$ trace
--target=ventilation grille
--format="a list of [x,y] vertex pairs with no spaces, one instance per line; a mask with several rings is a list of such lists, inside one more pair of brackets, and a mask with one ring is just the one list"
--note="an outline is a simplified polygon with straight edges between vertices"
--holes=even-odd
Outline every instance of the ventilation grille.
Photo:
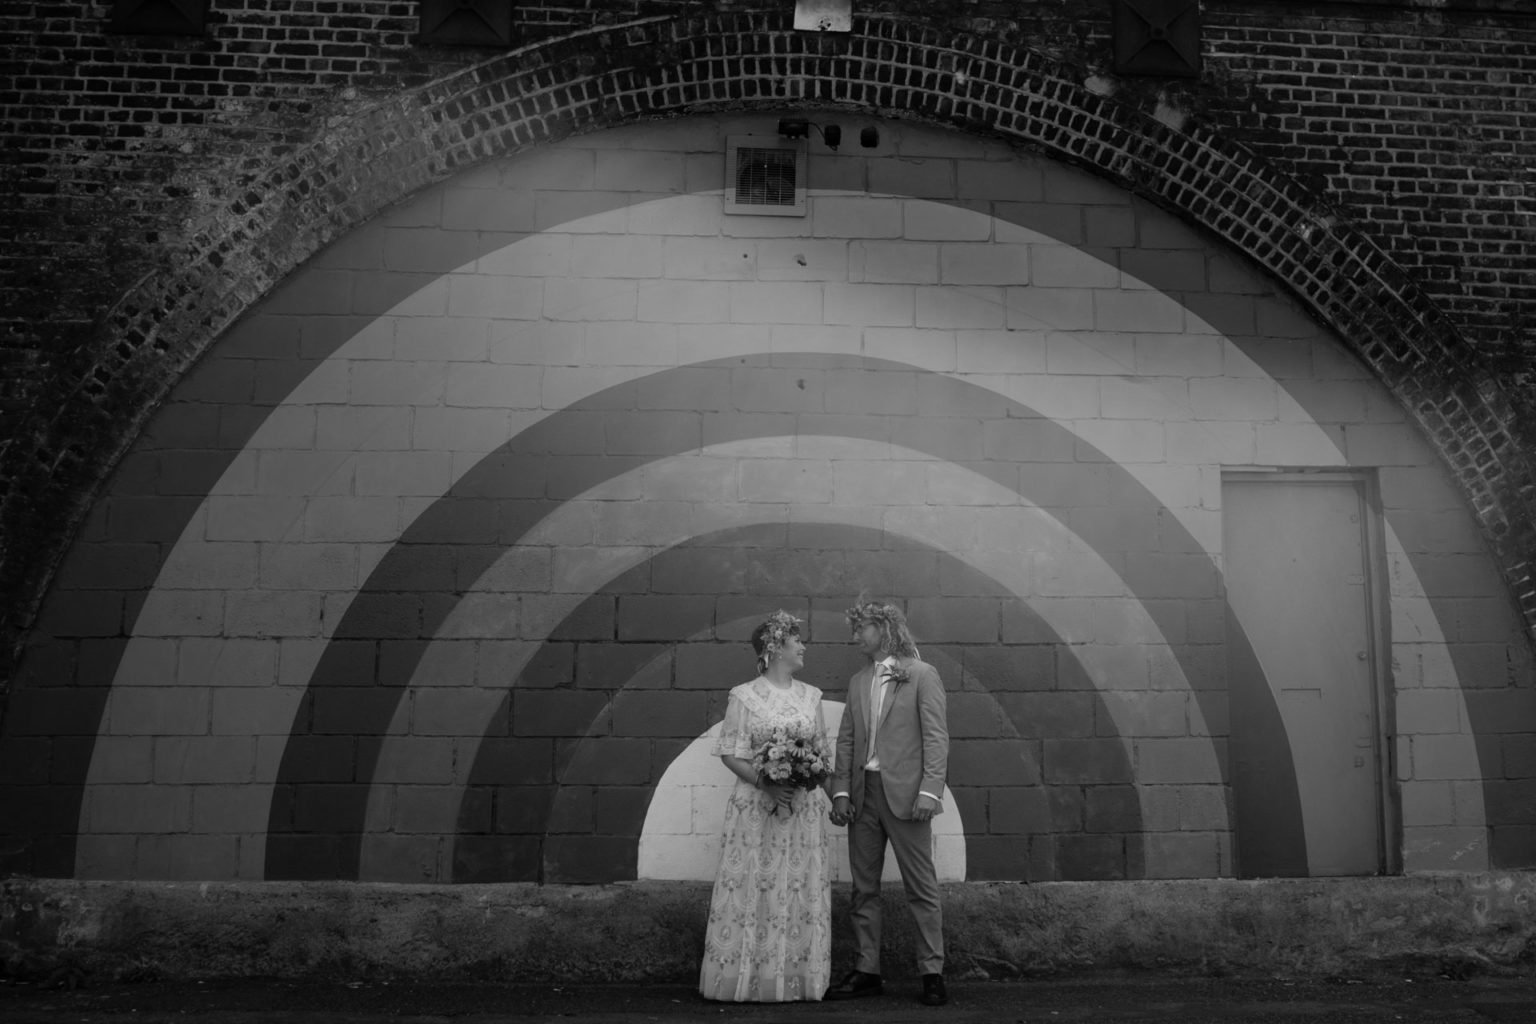
[[731,214],[782,216],[805,216],[807,208],[806,201],[805,149],[803,141],[782,140],[765,136],[738,136],[727,139],[726,165],[725,212]]

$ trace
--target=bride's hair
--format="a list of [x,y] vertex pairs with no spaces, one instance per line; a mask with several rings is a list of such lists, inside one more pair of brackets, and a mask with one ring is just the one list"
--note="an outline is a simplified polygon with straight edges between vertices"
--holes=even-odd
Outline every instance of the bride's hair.
[[863,600],[862,594],[858,602],[845,612],[851,632],[856,632],[867,624],[874,624],[879,628],[882,638],[880,648],[881,654],[885,656],[894,654],[914,658],[918,656],[917,648],[906,622],[903,612],[893,604],[883,602]]
[[800,620],[780,609],[758,626],[751,635],[751,644],[756,655],[757,667],[760,673],[766,671],[769,662],[788,638],[800,636]]

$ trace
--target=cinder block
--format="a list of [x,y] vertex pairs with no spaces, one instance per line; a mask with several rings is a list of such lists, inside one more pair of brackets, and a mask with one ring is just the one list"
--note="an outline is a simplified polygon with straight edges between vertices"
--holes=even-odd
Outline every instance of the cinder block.
[[1178,293],[1206,291],[1205,253],[1198,251],[1161,250],[1151,247],[1127,249],[1120,253],[1121,287],[1125,289],[1156,289],[1160,291]]
[[185,832],[190,822],[190,787],[166,787],[154,785],[104,785],[92,784],[85,787],[85,812],[88,831],[92,833],[166,833]]
[[1133,419],[1112,420],[1086,420],[1074,424],[1075,440],[1074,455],[1078,461],[1087,462],[1107,460],[1122,464],[1133,463],[1163,463],[1167,453],[1163,420]]
[[618,604],[618,636],[620,640],[684,640],[713,629],[714,598],[710,596],[636,596],[620,596]]
[[[1191,333],[1207,333],[1242,340],[1245,350],[1249,345],[1256,331],[1256,317],[1253,300],[1246,296],[1223,295],[1200,291],[1181,293],[1179,300],[1185,309],[1187,331]],[[1232,369],[1232,375],[1254,375],[1260,368],[1246,354],[1239,359],[1234,355],[1233,362],[1240,364]],[[1275,350],[1275,346],[1260,342],[1260,349]]]
[[849,416],[863,414],[896,416],[915,412],[917,408],[917,374],[903,371],[857,369],[853,370],[828,370],[824,376],[824,398],[827,409],[837,414]]
[[1007,308],[1006,293],[1002,288],[973,284],[969,285],[947,285],[940,287],[917,287],[915,295],[915,324],[921,328],[978,330],[1001,329],[1007,325]]
[[815,237],[850,239],[897,238],[903,235],[903,205],[886,197],[819,195],[810,198],[810,228]]
[[[994,835],[1024,835],[1053,831],[1055,825],[1045,789],[1038,786],[991,787],[981,792],[987,793],[988,815],[986,822],[988,832]],[[978,830],[968,819],[967,830],[972,838]],[[964,789],[955,791],[957,796]]]
[[[506,244],[494,247],[479,256],[472,268],[476,274],[491,277],[521,278],[562,277],[570,273],[573,242],[578,235],[540,233],[533,235],[513,234],[506,236]],[[444,327],[455,325],[434,321],[433,327],[440,332]],[[408,357],[402,349],[399,353],[402,357]],[[490,238],[482,236],[483,241],[489,242]]]
[[[633,234],[646,235],[687,235],[713,237],[720,234],[723,226],[730,235],[730,222],[746,219],[769,220],[778,218],[723,218],[719,198],[706,194],[674,196],[633,203],[628,210],[628,231]],[[804,221],[796,220],[792,226],[796,233],[803,233]],[[758,234],[767,232],[743,231],[739,234]]]
[[[210,542],[231,542],[280,541],[297,537],[307,502],[305,497],[257,495],[215,496],[208,498],[206,536]],[[160,584],[188,589],[248,587],[254,585],[258,552],[256,544],[208,543],[195,548],[195,561],[186,555],[168,560],[167,567],[177,582]]]
[[1405,829],[1455,825],[1460,823],[1455,821],[1451,782],[1410,782],[1400,786],[1402,822]]
[[[475,407],[497,409],[539,409],[542,396],[543,377],[541,369],[526,366],[489,364],[481,362],[447,363],[444,396],[445,403],[450,406]],[[362,481],[360,468],[359,486]]]
[[743,459],[738,467],[738,490],[741,500],[749,502],[775,502],[826,503],[832,500],[834,487],[831,463],[823,460]]
[[[723,693],[738,684],[754,677],[756,673],[751,648],[740,644],[715,644],[689,643],[676,647],[675,687],[680,688],[707,690]],[[775,606],[777,602],[767,601]]]
[[[179,641],[173,681],[184,686],[228,688],[272,687],[278,681],[278,644],[264,640],[245,640],[222,637],[208,638],[187,638]],[[163,683],[168,683],[173,679],[168,673]]]
[[537,595],[525,595],[522,600],[523,634],[526,639],[579,640],[612,640],[616,634],[616,603],[614,598],[604,595],[591,598],[570,609],[566,601],[549,601],[552,607],[560,609],[560,617],[539,610],[540,600]]
[[608,695],[604,692],[525,689],[519,689],[511,694],[511,732],[519,737],[526,735],[586,735],[599,725],[599,716],[605,725],[607,721]]
[[553,782],[553,744],[551,740],[526,737],[512,738],[490,738],[482,740],[477,750],[474,771],[475,784],[497,787],[542,785]]
[[293,637],[317,635],[321,625],[322,594],[285,591],[249,591],[231,592],[226,599],[223,631],[226,636]]
[[930,241],[985,241],[991,238],[993,226],[989,202],[959,202],[947,204],[920,199],[902,201],[903,236],[909,240]]
[[1403,834],[1403,868],[1405,872],[1436,871],[1449,871],[1464,872],[1477,869],[1478,865],[1486,863],[1489,835],[1484,827],[1441,827],[1405,828]]
[[[639,312],[637,283],[633,280],[554,278],[535,283],[542,287],[543,298],[542,313],[546,319],[574,321],[636,320]],[[495,309],[463,309],[455,311],[451,301],[449,310],[457,315],[509,315]],[[524,310],[524,318],[532,318],[537,307],[530,302],[527,306],[515,303],[515,308]],[[507,308],[509,304],[503,299],[501,309]]]
[[398,444],[376,446],[385,450],[411,449],[433,451],[490,452],[510,436],[510,414],[506,411],[493,408],[418,408],[411,416],[409,442],[400,437]]
[[956,177],[956,195],[963,199],[984,199],[1023,203],[1037,201],[1043,197],[1043,177],[1039,166],[1019,160],[988,160],[956,159],[954,163]]
[[708,727],[708,693],[703,691],[661,693],[647,690],[628,690],[615,697],[613,707],[613,730],[616,735],[634,737],[670,737],[691,740],[703,734]]
[[537,148],[521,153],[502,168],[502,180],[505,186],[518,190],[565,190],[586,191],[594,188],[596,151],[582,148],[554,146]]
[[1088,786],[1085,791],[1086,805],[1085,830],[1090,833],[1126,833],[1141,832],[1143,827],[1138,789],[1133,786],[1109,785]]
[[627,193],[607,191],[567,191],[551,189],[538,189],[533,192],[535,215],[535,230],[542,232],[557,229],[559,233],[592,233],[614,235],[627,233],[629,221],[629,206],[633,197]]
[[[466,783],[471,766],[458,747],[463,741],[452,736],[393,736],[390,741],[390,757],[378,759],[372,780],[374,785],[427,783],[431,784]],[[359,740],[359,750],[378,741],[370,738]],[[504,735],[505,730],[491,729],[494,735]]]
[[1083,835],[1064,834],[1055,837],[1059,879],[1067,881],[1091,881],[1124,879],[1128,877],[1125,845],[1126,839],[1118,835]]
[[1043,778],[1049,784],[1099,785],[1104,784],[1129,784],[1134,781],[1129,752],[1125,744],[1119,739],[1046,738],[1043,742]]
[[[765,239],[753,242],[738,241],[730,245],[721,243],[718,251],[720,262],[709,264],[715,273],[736,275],[741,269],[736,264],[745,265],[746,277],[755,272],[757,279],[765,281],[838,281],[850,279],[850,248],[861,243],[851,243],[838,239],[821,240],[799,239]],[[754,250],[755,258],[745,258],[743,253]],[[678,276],[669,265],[667,269],[668,276]],[[705,274],[688,274],[692,277],[705,277]]]
[[1184,737],[1191,734],[1188,710],[1188,694],[1181,692],[1107,692],[1099,694],[1100,706],[1096,728],[1099,735],[1110,736]]
[[1092,249],[1063,245],[1032,245],[1030,282],[1043,288],[1088,289],[1115,289],[1121,283],[1115,250]]
[[1037,276],[1032,286],[1023,288],[1006,288],[1005,297],[1007,304],[1006,327],[1011,330],[1048,331],[1091,331],[1093,327],[1093,293],[1086,288],[1068,287],[1044,287]]
[[540,870],[542,838],[538,836],[494,836],[463,835],[456,837],[453,846],[452,880],[461,883],[494,882],[537,882]]
[[996,330],[961,330],[956,333],[956,369],[963,374],[1043,374],[1047,371],[1045,340],[1043,335],[1034,331]]
[[1144,836],[1144,863],[1143,878],[1213,878],[1222,876],[1219,836],[1212,833],[1157,833]]
[[910,327],[915,325],[915,286],[903,284],[877,284],[829,282],[823,286],[822,305],[818,319],[827,324],[847,324],[865,327]]
[[[1028,687],[996,687],[990,677],[978,675],[983,684],[994,691],[997,702],[1004,710],[1018,734],[1030,739],[1085,739],[1094,736],[1096,695],[1084,692],[1052,692],[1047,688],[1054,679],[1054,668],[1050,661],[1048,648],[1003,648],[1002,651],[1032,654],[1037,665],[1008,666],[1017,674],[1014,679],[1035,680]],[[999,689],[1028,689],[1036,692],[998,692]],[[967,665],[971,665],[971,651],[967,650]]]
[[641,235],[578,235],[571,240],[571,276],[578,278],[651,278],[663,276],[663,239]]
[[1138,250],[1128,248],[1137,245],[1137,226],[1138,212],[1128,207],[1098,206],[1084,206],[1082,210],[1084,225],[1083,241],[1090,247],[1126,247],[1129,251],[1121,254],[1122,260],[1135,254]]
[[637,868],[637,847],[633,837],[585,836],[569,836],[551,835],[544,844],[544,881],[554,883],[586,884],[634,879]]
[[159,785],[216,784],[247,784],[254,780],[256,748],[254,739],[248,736],[157,737],[154,741],[154,782]]
[[[940,248],[938,244],[901,241],[856,241],[847,243],[848,260],[847,281],[877,284],[937,284],[940,280]],[[825,280],[834,281],[841,280],[836,276],[828,276]]]
[[731,292],[717,283],[707,281],[661,280],[640,282],[637,291],[637,311],[635,317],[637,321],[684,324],[728,324],[732,321]]
[[1050,876],[1039,874],[1031,865],[1030,838],[1022,835],[968,836],[966,846],[966,879],[972,881],[995,880],[1044,880]]
[[[1121,376],[1134,374],[1135,363],[1135,336],[1127,334],[1082,332],[1066,333],[1051,331],[1045,335],[1047,367],[1051,375],[1096,375],[1105,374]],[[1095,393],[1093,414],[1097,414],[1098,395]]]
[[[1461,694],[1454,690],[1444,689],[1399,690],[1395,699],[1397,732],[1404,735],[1457,733],[1462,731],[1460,709],[1462,701]],[[1468,693],[1468,702],[1476,695]]]
[[1074,204],[1055,204],[1032,202],[1013,202],[999,201],[994,203],[994,241],[1005,244],[1021,244],[1078,246],[1085,242],[1083,208]]
[[1148,785],[1165,784],[1216,784],[1220,782],[1221,756],[1217,741],[1209,739],[1140,738],[1135,741],[1137,782]]
[[[551,831],[606,831],[606,825],[590,818],[595,794],[584,794],[574,787],[644,785],[653,781],[651,749],[653,741],[646,738],[600,737],[567,741],[568,752],[563,765],[556,770],[562,786],[551,814]],[[560,819],[574,809],[573,799],[578,799],[586,805],[580,820]],[[557,743],[557,762],[561,760]]]
[[[846,245],[838,242],[810,242],[801,240],[702,239],[688,236],[651,240],[661,245],[660,254],[646,255],[643,260],[646,266],[613,276],[660,276],[688,280],[819,280],[820,276],[812,277],[806,274],[809,258],[799,249],[810,249],[819,256],[818,263],[824,267],[833,267],[840,276],[846,264]],[[768,275],[759,275],[759,247],[768,247]],[[610,259],[618,250],[605,252]],[[799,273],[790,272],[788,267],[794,267]]]
[[913,633],[921,642],[936,643],[994,643],[998,641],[1000,630],[997,600],[988,598],[938,598],[925,597],[911,599],[908,604],[907,614]]
[[[350,270],[326,270],[315,268],[289,277],[265,299],[262,305],[263,311],[269,315],[321,316],[344,314],[351,311],[353,274]],[[392,251],[386,248],[386,259]]]
[[1186,329],[1184,310],[1176,299],[1159,291],[1151,290],[1124,291],[1097,289],[1093,292],[1094,326],[1098,331],[1150,333],[1179,333]]
[[956,161],[943,158],[906,158],[898,160],[874,160],[869,163],[869,193],[876,194],[943,199],[956,196]]
[[[333,452],[352,452],[364,450],[402,450],[410,448],[412,418],[399,415],[398,410],[377,407],[365,408],[322,406],[315,410],[316,423],[313,443],[302,446]],[[430,410],[417,409],[415,414],[418,418]]]
[[1038,746],[1023,740],[1001,739],[969,739],[951,745],[947,777],[950,786],[1034,786],[1040,784],[1040,758]]

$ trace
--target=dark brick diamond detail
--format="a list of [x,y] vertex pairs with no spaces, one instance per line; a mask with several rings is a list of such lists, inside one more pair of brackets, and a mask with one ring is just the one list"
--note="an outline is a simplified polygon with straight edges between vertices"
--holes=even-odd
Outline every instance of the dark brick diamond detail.
[[422,0],[420,7],[420,41],[425,43],[466,46],[507,46],[512,42],[512,5],[510,0]]
[[1117,74],[1166,77],[1198,77],[1200,70],[1200,17],[1198,0],[1113,0],[1113,23],[1114,70]]
[[110,25],[115,33],[172,36],[202,36],[204,32],[209,4],[208,0],[114,0]]

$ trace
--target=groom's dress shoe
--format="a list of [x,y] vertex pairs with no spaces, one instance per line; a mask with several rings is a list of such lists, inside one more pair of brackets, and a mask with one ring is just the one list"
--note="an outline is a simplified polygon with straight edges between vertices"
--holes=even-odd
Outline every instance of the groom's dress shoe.
[[930,1006],[942,1006],[948,1002],[948,994],[942,974],[933,973],[922,975],[923,991],[921,997],[921,1002]]
[[883,990],[882,978],[878,975],[855,970],[849,972],[841,982],[827,991],[825,998],[829,1000],[841,1000],[880,995]]

